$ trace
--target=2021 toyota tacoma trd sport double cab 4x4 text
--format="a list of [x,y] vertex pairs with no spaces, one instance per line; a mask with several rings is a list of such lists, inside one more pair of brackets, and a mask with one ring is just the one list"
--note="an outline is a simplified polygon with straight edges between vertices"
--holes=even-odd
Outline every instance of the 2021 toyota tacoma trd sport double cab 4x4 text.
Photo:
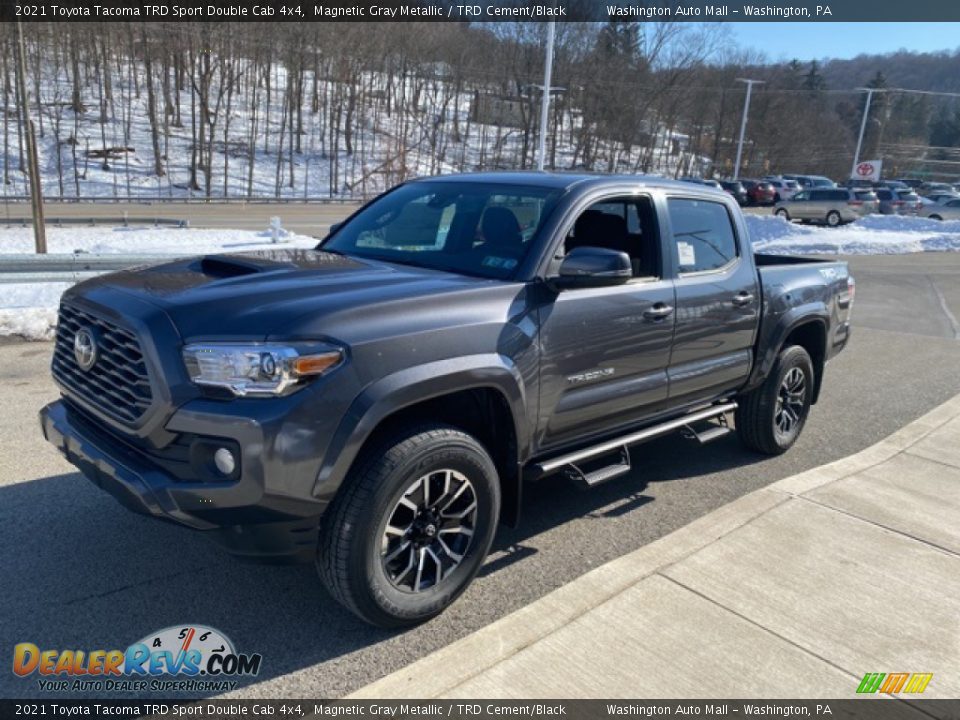
[[517,522],[523,481],[565,475],[588,487],[629,471],[629,446],[678,429],[701,443],[736,430],[748,447],[766,454],[782,453],[796,441],[819,394],[825,363],[847,343],[854,286],[845,263],[754,254],[736,201],[713,188],[654,178],[497,172],[426,179],[402,184],[366,205],[332,230],[314,251],[289,249],[199,257],[104,276],[78,284],[63,295],[51,370],[63,397],[41,411],[43,434],[95,483],[135,511],[208,532],[236,553],[278,559],[315,557],[320,576],[335,598],[372,624],[398,626],[420,622],[441,612],[468,586],[483,562],[499,522]]

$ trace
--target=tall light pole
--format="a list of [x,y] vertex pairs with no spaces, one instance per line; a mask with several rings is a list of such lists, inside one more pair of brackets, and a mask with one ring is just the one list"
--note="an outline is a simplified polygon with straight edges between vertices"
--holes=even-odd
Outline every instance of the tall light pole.
[[851,172],[851,178],[855,177],[856,171],[859,161],[867,121],[871,104],[873,93],[877,90],[874,88],[857,88],[857,90],[867,92],[864,111],[862,119]]
[[744,139],[753,85],[758,84],[763,84],[764,81],[748,79],[738,78],[737,82],[743,82],[747,84],[747,89],[743,111],[735,166],[733,180],[737,181],[739,177]]
[[537,168],[540,172],[544,170],[546,149],[546,138],[551,91],[552,69],[554,49],[555,27],[555,21],[549,21],[547,25],[546,51],[543,86],[541,104],[539,142],[538,147]]

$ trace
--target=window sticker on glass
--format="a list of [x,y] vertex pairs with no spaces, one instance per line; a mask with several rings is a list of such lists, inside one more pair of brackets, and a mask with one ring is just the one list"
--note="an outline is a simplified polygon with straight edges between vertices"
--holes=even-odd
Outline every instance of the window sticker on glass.
[[696,255],[693,245],[687,242],[679,241],[677,244],[679,259],[679,263],[681,267],[696,267]]
[[517,260],[510,258],[506,258],[494,256],[486,256],[482,262],[482,266],[493,268],[511,269],[517,266]]

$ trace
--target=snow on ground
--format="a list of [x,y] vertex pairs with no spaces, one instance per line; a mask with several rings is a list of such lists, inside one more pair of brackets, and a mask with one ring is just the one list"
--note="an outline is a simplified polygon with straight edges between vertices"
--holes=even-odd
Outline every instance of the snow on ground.
[[[172,257],[222,252],[239,252],[276,247],[272,244],[270,231],[133,227],[117,227],[59,228],[47,227],[47,243],[49,253],[72,253],[77,251],[99,254],[168,254]],[[69,287],[70,283],[32,283],[28,284],[0,284],[0,336],[17,336],[33,340],[52,339],[60,295]],[[0,229],[0,264],[3,254],[33,253],[34,245],[32,228],[12,227]],[[316,238],[282,231],[282,247],[309,248],[316,246]]]
[[895,254],[936,251],[960,251],[960,221],[945,222],[908,216],[872,215],[847,225],[837,228],[791,223],[779,217],[747,214],[746,221],[756,251],[772,254],[834,254],[838,255]]
[[[219,252],[240,252],[272,247],[270,231],[141,227],[62,227],[48,226],[46,234],[49,253],[72,253],[77,251],[100,254],[167,254],[183,256]],[[0,255],[14,253],[32,253],[35,247],[32,227],[0,227]],[[295,234],[284,230],[280,232],[285,247],[306,248],[317,246],[317,238]]]
[[[840,228],[800,225],[772,216],[745,215],[755,250],[773,254],[834,254],[839,255],[894,254],[937,251],[960,251],[960,221],[944,222],[911,217],[873,215]],[[46,233],[50,253],[69,253],[77,251],[105,254],[168,254],[178,256],[220,252],[241,252],[272,247],[270,232],[213,229],[145,228],[64,228],[50,227]],[[59,295],[70,285],[62,283],[0,284],[0,336],[15,336],[39,340],[52,338]],[[33,252],[33,237],[31,228],[0,228],[0,262],[3,254]],[[315,238],[285,232],[283,246],[305,248],[316,246]]]

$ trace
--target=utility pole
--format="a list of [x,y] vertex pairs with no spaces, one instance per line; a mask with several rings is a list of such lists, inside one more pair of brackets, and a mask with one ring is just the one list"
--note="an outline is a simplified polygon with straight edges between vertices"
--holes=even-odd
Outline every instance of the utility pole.
[[747,84],[747,89],[743,111],[735,166],[733,180],[735,181],[739,180],[744,139],[753,85],[758,84],[763,84],[764,81],[749,79],[738,78],[737,82],[743,82]]
[[864,111],[862,119],[851,172],[851,178],[855,177],[857,167],[859,162],[865,130],[871,104],[873,94],[877,88],[857,88],[857,90],[867,92]]
[[551,91],[552,69],[554,49],[555,27],[555,21],[549,21],[547,25],[546,51],[543,86],[541,104],[540,127],[537,162],[537,169],[542,172],[545,166],[546,140]]
[[29,113],[29,99],[25,80],[26,68],[24,44],[21,23],[17,20],[15,27],[17,44],[16,53],[16,73],[21,103],[21,120],[27,148],[28,171],[35,240],[35,249],[38,254],[45,254],[47,250],[46,241],[42,189],[40,178],[34,127]]

